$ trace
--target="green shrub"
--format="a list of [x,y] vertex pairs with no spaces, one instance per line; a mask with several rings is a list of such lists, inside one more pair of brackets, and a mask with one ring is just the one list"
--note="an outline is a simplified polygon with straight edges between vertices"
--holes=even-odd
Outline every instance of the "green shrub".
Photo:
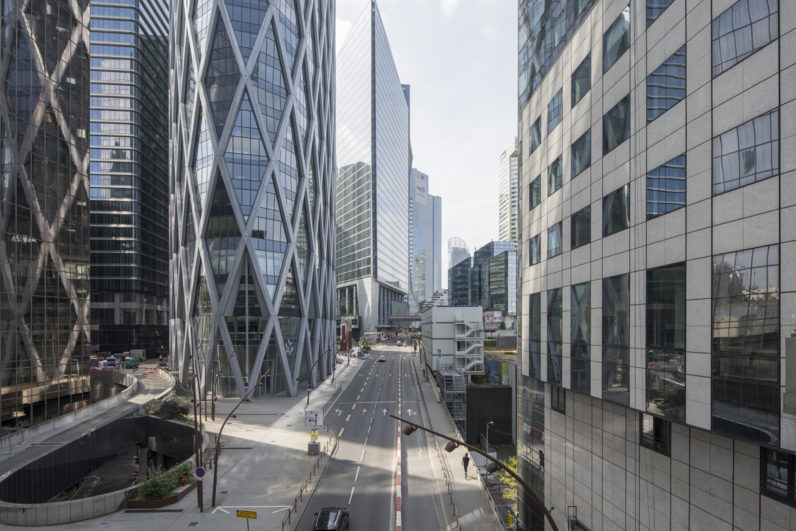
[[158,413],[158,416],[166,420],[174,420],[183,421],[187,420],[190,407],[186,400],[172,393],[169,397],[166,398],[162,404]]
[[131,500],[159,500],[170,496],[173,491],[182,486],[182,477],[185,476],[188,484],[194,483],[195,479],[192,473],[192,461],[185,461],[173,467],[167,471],[160,467],[150,467],[148,471],[148,480],[138,488],[131,492],[130,497]]
[[485,339],[484,342],[484,347],[496,347],[496,339]]

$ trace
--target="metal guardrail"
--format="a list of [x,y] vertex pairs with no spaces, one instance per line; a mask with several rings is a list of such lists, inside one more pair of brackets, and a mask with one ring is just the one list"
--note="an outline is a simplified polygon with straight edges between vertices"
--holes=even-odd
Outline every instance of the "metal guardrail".
[[[317,474],[321,467],[322,459],[326,456],[331,457],[335,452],[338,446],[338,440],[334,433],[329,429],[328,425],[324,425],[328,435],[329,439],[324,445],[315,463],[312,470],[300,488],[298,493],[291,504],[288,508],[287,513],[283,519],[282,524],[282,531],[285,531],[285,526],[290,524],[292,514],[297,511],[299,502],[303,502],[303,495],[308,491],[313,479]],[[320,482],[316,481],[312,489],[314,491]]]

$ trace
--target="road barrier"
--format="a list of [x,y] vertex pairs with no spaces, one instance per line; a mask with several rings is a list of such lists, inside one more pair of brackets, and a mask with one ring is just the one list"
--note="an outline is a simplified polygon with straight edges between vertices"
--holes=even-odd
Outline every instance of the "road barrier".
[[308,493],[310,499],[319,483],[320,476],[317,477],[318,472],[321,468],[321,464],[325,456],[331,457],[335,453],[338,446],[338,440],[334,433],[329,429],[328,425],[323,425],[330,439],[324,445],[316,461],[313,466],[313,470],[309,473],[308,477],[301,486],[298,493],[291,504],[288,508],[287,513],[282,522],[282,531],[285,531],[285,526],[291,524],[291,517],[293,513],[297,511],[298,504],[303,501],[303,496],[309,489],[314,477],[316,477],[315,485],[313,485],[312,492]]

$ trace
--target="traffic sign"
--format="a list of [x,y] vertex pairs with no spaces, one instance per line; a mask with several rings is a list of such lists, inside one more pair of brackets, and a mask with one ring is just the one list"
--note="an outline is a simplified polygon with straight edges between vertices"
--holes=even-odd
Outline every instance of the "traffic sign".
[[307,387],[309,391],[310,390],[312,389],[312,385],[310,383]]
[[202,467],[197,467],[195,471],[195,475],[200,478],[202,478],[205,474],[205,469]]
[[312,431],[311,429],[311,441],[318,441],[318,431],[317,429],[313,429]]
[[253,519],[257,519],[257,513],[254,511],[237,510],[236,513],[239,518]]
[[134,478],[138,476],[139,475],[138,471],[134,471],[133,470],[132,475]]
[[314,426],[323,425],[323,411],[315,411],[305,410],[305,426]]

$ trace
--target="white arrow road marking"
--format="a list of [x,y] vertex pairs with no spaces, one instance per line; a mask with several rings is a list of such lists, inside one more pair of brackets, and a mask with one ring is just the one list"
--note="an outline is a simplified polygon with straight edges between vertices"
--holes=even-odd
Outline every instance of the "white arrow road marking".
[[337,409],[334,411],[338,414],[338,418],[341,415],[342,411],[343,410]]
[[367,410],[365,409],[362,410],[362,415],[363,415],[365,414]]
[[388,411],[386,408],[383,411],[383,416],[387,416],[386,415]]
[[416,414],[417,413],[411,410],[412,409],[407,409],[407,414],[410,416],[412,416]]

